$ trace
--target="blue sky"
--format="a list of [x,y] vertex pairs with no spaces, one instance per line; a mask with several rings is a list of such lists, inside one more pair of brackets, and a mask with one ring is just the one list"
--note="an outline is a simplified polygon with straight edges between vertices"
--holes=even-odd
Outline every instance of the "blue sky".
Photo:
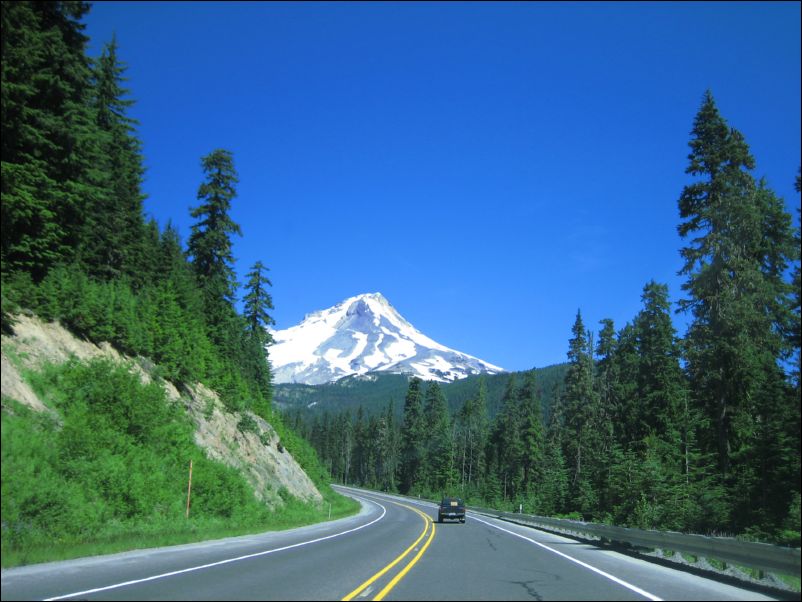
[[[764,176],[797,220],[799,197],[792,186],[800,163],[800,2],[624,3],[418,3],[98,2],[84,20],[92,57],[116,33],[144,149],[146,212],[164,226],[170,219],[188,239],[202,174],[199,159],[218,147],[232,151],[240,180],[231,213],[244,235],[233,240],[239,280],[258,259],[270,268],[277,329],[292,327],[307,314],[363,292],[380,292],[417,328],[438,342],[514,371],[564,362],[577,308],[590,329],[609,316],[619,329],[640,310],[642,287],[651,279],[668,284],[673,303],[681,296],[677,198],[691,179],[685,173],[692,123],[706,89],[710,89],[725,120],[743,133],[757,162],[756,177]],[[675,324],[683,335],[688,318],[677,314]]]

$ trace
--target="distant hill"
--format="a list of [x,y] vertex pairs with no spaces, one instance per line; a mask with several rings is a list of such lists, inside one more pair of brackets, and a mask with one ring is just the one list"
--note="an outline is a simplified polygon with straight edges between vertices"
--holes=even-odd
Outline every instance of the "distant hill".
[[[298,412],[311,416],[325,412],[336,414],[349,408],[354,414],[361,405],[367,415],[384,412],[389,402],[393,400],[396,413],[401,416],[410,376],[400,374],[372,373],[364,375],[346,377],[332,383],[317,385],[291,384],[287,383],[274,385],[274,405],[283,412],[290,414]],[[478,394],[480,380],[484,377],[487,387],[487,400],[489,416],[493,418],[500,408],[502,398],[508,379],[514,374],[520,385],[524,372],[475,375],[449,383],[441,384],[452,414],[460,409],[466,400]],[[558,364],[535,370],[540,387],[544,418],[548,417],[555,393],[562,391],[563,383],[568,364]]]

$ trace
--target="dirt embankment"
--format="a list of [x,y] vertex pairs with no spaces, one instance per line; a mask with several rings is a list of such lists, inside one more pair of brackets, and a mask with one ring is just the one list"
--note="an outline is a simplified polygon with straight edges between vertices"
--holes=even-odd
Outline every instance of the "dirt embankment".
[[[208,457],[234,467],[241,471],[251,484],[256,497],[272,507],[282,504],[278,491],[283,488],[296,498],[319,503],[323,498],[312,482],[291,455],[280,444],[279,438],[273,427],[260,417],[247,412],[257,425],[257,432],[241,432],[237,427],[244,414],[228,412],[215,392],[198,383],[179,390],[169,382],[161,381],[170,402],[182,404],[195,423],[195,442],[206,451]],[[14,318],[14,336],[2,335],[2,396],[11,398],[39,412],[54,412],[42,402],[24,379],[21,370],[39,368],[45,363],[62,363],[73,357],[82,360],[105,358],[127,364],[139,375],[143,382],[151,382],[152,378],[146,368],[150,363],[142,358],[134,359],[122,355],[106,343],[99,345],[78,338],[56,323],[46,323],[33,316],[18,315]]]

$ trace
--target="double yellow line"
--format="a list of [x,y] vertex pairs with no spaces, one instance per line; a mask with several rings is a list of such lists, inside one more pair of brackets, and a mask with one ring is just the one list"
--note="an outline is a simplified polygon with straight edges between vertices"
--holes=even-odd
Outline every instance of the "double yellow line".
[[435,535],[435,525],[429,516],[414,507],[395,502],[391,502],[397,505],[414,511],[422,517],[425,523],[423,531],[416,541],[411,544],[402,554],[343,598],[343,602],[350,601],[373,583],[384,575],[409,554],[421,541],[425,536],[431,524],[431,530],[428,539],[419,551],[399,573],[372,599],[375,601],[381,601],[418,561],[431,543]]

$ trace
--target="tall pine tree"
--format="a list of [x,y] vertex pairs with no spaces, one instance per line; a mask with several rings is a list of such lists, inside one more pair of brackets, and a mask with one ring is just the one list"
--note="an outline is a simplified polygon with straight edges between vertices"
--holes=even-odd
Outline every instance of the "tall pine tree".
[[639,426],[638,439],[652,433],[665,440],[676,440],[685,394],[685,384],[680,365],[680,352],[671,318],[667,286],[652,281],[644,287],[642,296],[643,308],[634,321],[634,326],[639,358],[638,381],[637,391],[640,404],[637,414]]
[[273,310],[272,298],[267,287],[272,286],[272,284],[265,274],[269,270],[258,260],[247,275],[248,279],[245,286],[247,292],[243,299],[244,303],[244,313],[249,333],[264,344],[272,343],[272,338],[266,328],[276,323],[266,310]]
[[502,398],[502,406],[494,421],[491,438],[491,444],[496,464],[496,468],[503,498],[507,500],[513,500],[521,493],[523,480],[522,471],[522,460],[524,453],[523,442],[521,438],[521,418],[519,408],[519,403],[515,373],[511,373],[507,380]]
[[233,306],[237,285],[234,268],[231,235],[241,235],[241,229],[230,217],[231,203],[236,194],[235,186],[239,179],[234,168],[232,154],[226,150],[218,149],[202,158],[202,168],[206,178],[199,188],[197,196],[202,203],[191,211],[191,216],[199,220],[193,225],[188,245],[188,252],[200,287],[212,339],[219,344],[230,343],[226,340],[230,322],[234,313]]
[[135,135],[136,121],[126,114],[134,102],[126,97],[129,91],[123,87],[125,66],[118,60],[116,37],[105,46],[95,66],[93,106],[100,135],[102,179],[104,194],[98,197],[87,217],[83,259],[90,273],[107,279],[125,275],[142,285],[143,254],[147,251],[143,248],[143,194],[141,188],[144,171],[140,142]]
[[446,399],[438,383],[433,381],[429,383],[426,394],[425,419],[427,427],[425,463],[428,491],[438,494],[445,494],[449,492],[455,480],[454,459],[454,438]]
[[[704,434],[703,445],[717,452],[718,468],[738,503],[733,517],[737,528],[777,518],[760,515],[766,487],[785,481],[782,466],[792,459],[790,444],[768,445],[767,437],[773,436],[798,410],[798,401],[789,394],[780,362],[787,353],[782,333],[787,331],[791,311],[790,286],[782,277],[794,252],[790,218],[785,211],[781,200],[749,174],[756,164],[741,133],[729,127],[719,112],[711,93],[707,92],[694,122],[687,172],[697,180],[684,188],[679,199],[680,217],[679,234],[690,243],[680,250],[685,263],[680,273],[688,278],[682,287],[689,297],[680,301],[680,308],[692,312],[693,319],[686,338],[687,364],[693,398],[709,419],[710,428]],[[777,491],[773,503],[786,506],[790,494]]]
[[564,451],[570,473],[570,494],[576,509],[588,514],[596,508],[598,498],[594,486],[598,450],[597,445],[598,433],[596,429],[596,423],[598,416],[598,399],[594,386],[594,369],[590,337],[584,326],[579,310],[572,330],[573,336],[569,343],[569,367],[565,378],[564,407],[563,423],[567,433],[563,439]]
[[465,496],[478,483],[485,469],[485,450],[488,428],[487,405],[487,389],[485,379],[481,377],[477,394],[468,398],[458,413],[456,419],[457,455],[455,459],[460,475],[460,482]]
[[245,358],[248,363],[248,370],[251,380],[256,382],[262,394],[268,402],[272,397],[271,373],[268,346],[272,342],[272,338],[267,328],[276,322],[266,311],[273,309],[272,298],[267,288],[273,285],[264,274],[268,269],[258,260],[247,275],[246,292],[244,299],[244,315],[247,331],[247,335],[244,342],[245,348]]
[[391,400],[383,416],[379,422],[379,430],[375,435],[378,441],[379,465],[377,469],[378,486],[385,491],[396,491],[398,487],[398,468],[400,453],[400,434],[397,427],[393,401]]
[[426,433],[426,418],[424,412],[421,387],[422,381],[414,376],[410,381],[404,404],[399,465],[400,474],[399,485],[400,492],[406,494],[420,485],[419,481],[423,471],[423,462],[425,461],[426,447],[425,437]]
[[538,388],[534,369],[525,373],[523,385],[518,392],[522,449],[523,453],[521,458],[522,468],[522,486],[524,491],[537,495],[537,489],[543,480],[545,465],[545,440],[542,418],[541,395]]

